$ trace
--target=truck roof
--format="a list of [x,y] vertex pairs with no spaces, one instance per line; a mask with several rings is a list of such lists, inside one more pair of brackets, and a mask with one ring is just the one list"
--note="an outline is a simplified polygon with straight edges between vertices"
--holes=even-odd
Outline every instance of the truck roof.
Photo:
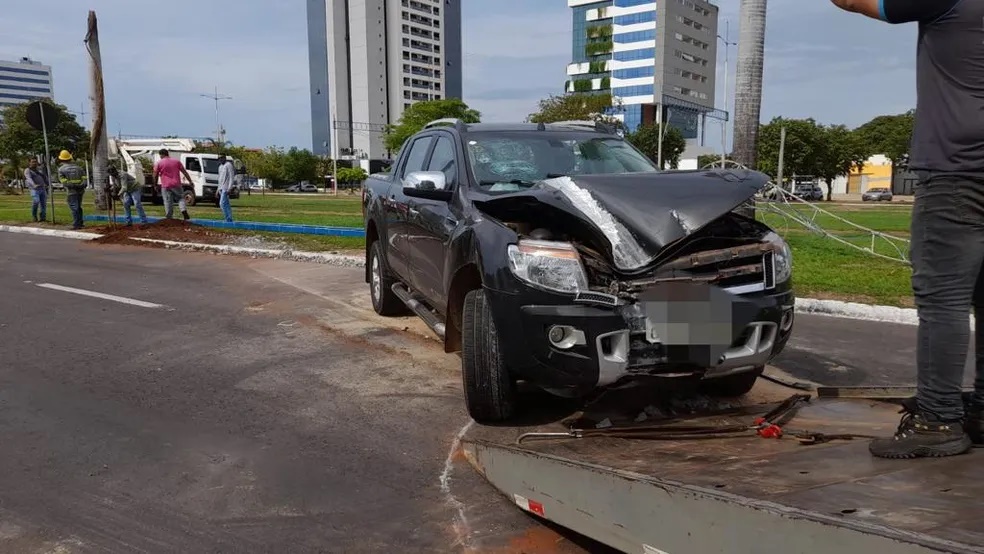
[[446,125],[452,127],[460,133],[477,132],[547,132],[551,131],[562,132],[591,132],[608,135],[616,136],[615,129],[603,123],[597,123],[593,121],[572,121],[548,123],[544,124],[521,122],[485,123],[465,123],[457,119],[449,118],[430,122],[425,126],[425,130],[436,128]]

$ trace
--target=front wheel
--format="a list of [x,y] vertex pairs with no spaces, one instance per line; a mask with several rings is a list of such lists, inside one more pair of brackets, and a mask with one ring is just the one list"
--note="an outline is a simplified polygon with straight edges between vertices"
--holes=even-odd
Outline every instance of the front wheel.
[[386,274],[381,253],[380,241],[376,241],[371,245],[369,258],[370,272],[370,295],[373,307],[377,314],[384,316],[401,315],[405,310],[405,306],[401,299],[392,291],[392,285],[396,282]]
[[186,206],[191,207],[195,205],[196,201],[196,196],[193,190],[185,190],[183,194]]
[[515,382],[505,366],[499,351],[498,334],[483,289],[470,291],[465,297],[462,318],[462,373],[465,402],[470,416],[478,423],[485,424],[505,421],[514,415],[518,406],[518,393]]
[[709,379],[701,383],[701,389],[707,394],[711,396],[722,397],[736,397],[741,396],[751,391],[756,383],[758,378],[764,371],[764,366],[760,366],[751,370],[718,378]]

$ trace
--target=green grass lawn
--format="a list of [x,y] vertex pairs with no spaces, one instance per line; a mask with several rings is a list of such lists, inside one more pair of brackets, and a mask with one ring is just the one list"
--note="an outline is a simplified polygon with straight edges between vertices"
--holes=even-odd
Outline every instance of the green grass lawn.
[[[310,197],[296,197],[279,194],[242,196],[238,199],[231,201],[234,218],[238,220],[273,223],[292,223],[324,226],[363,227],[360,199],[359,195],[344,195],[338,198],[316,195],[312,193]],[[15,222],[30,222],[30,195],[0,195],[0,221]],[[189,208],[192,217],[200,219],[222,219],[221,210],[212,203],[200,203]],[[66,221],[70,217],[63,192],[55,192],[55,215]],[[164,217],[164,207],[144,202],[144,208],[149,216]],[[85,197],[84,211],[90,214],[96,214],[92,203],[93,193],[88,191]],[[117,214],[123,216],[123,206],[117,202]]]
[[[794,263],[794,283],[798,295],[911,307],[910,268],[906,264],[873,256],[807,230],[782,214],[760,210],[759,217],[787,239],[793,249]],[[343,194],[339,198],[326,195],[293,196],[254,194],[232,201],[234,217],[241,221],[296,223],[329,226],[362,227],[360,196]],[[902,238],[908,239],[911,206],[847,206],[823,203],[824,209],[851,222]],[[365,246],[362,238],[234,231],[238,234],[258,235],[286,243],[297,249],[317,251],[333,250],[361,251]],[[872,248],[871,236],[832,216],[814,214],[808,207],[793,207],[799,216],[814,222],[838,238],[865,248]],[[0,223],[30,223],[30,197],[26,195],[0,195]],[[907,253],[908,243],[880,238],[874,242],[874,253],[899,258],[899,249]],[[191,208],[192,218],[221,219],[221,211],[213,205],[200,204]],[[63,193],[56,193],[55,208],[59,223],[66,224],[69,216]],[[146,205],[149,215],[163,216],[163,207]],[[85,200],[88,213],[94,213],[90,191]],[[116,213],[123,213],[120,206]]]

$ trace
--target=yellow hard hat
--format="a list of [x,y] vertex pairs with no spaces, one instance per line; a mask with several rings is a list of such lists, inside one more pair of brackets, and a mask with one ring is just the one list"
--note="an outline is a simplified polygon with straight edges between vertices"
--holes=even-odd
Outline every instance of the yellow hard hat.
[[59,155],[58,159],[61,161],[71,161],[73,158],[70,152],[66,150],[62,150]]

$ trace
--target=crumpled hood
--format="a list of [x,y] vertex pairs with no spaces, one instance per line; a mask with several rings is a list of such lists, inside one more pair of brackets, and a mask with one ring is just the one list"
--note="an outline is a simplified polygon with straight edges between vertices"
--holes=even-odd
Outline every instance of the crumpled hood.
[[[473,199],[480,208],[484,205],[508,209],[514,218],[522,214],[522,207],[535,203],[544,204],[582,220],[607,242],[616,268],[625,272],[644,268],[667,246],[694,233],[751,198],[768,183],[769,177],[761,172],[745,170],[696,170],[660,173],[599,175],[581,175],[548,179],[522,191],[504,194],[474,194]],[[545,222],[536,222],[543,226],[550,226]]]

